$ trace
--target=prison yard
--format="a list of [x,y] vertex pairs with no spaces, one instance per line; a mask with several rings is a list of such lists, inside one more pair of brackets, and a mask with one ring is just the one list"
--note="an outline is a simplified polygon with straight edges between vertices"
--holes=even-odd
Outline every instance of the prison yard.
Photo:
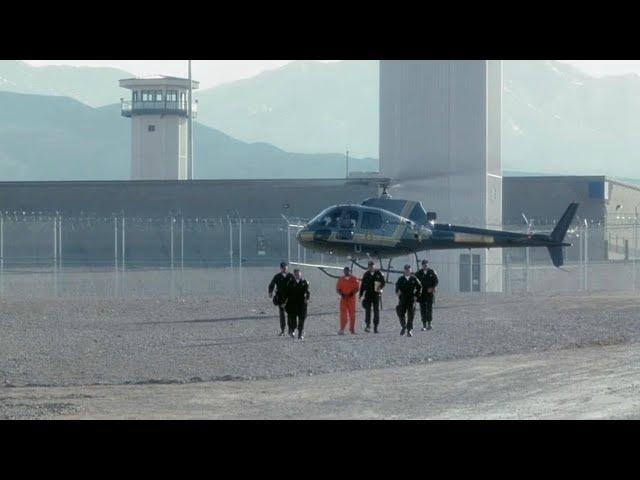
[[[439,294],[435,299],[433,331],[421,332],[418,314],[413,338],[401,337],[391,285],[383,293],[380,334],[364,333],[363,312],[358,304],[356,335],[338,336],[338,302],[334,281],[316,271],[304,271],[312,289],[304,341],[279,336],[278,312],[267,295],[267,285],[274,271],[268,268],[154,269],[149,270],[81,269],[40,270],[35,268],[4,270],[1,283],[0,336],[0,418],[246,418],[289,418],[276,399],[291,389],[308,399],[309,409],[298,413],[306,417],[413,418],[446,417],[452,394],[465,383],[461,375],[475,372],[482,387],[489,390],[497,375],[511,371],[517,389],[502,384],[502,394],[548,385],[552,377],[566,388],[570,380],[559,381],[564,361],[571,376],[585,368],[608,368],[609,377],[632,391],[640,382],[636,370],[622,374],[638,362],[629,362],[640,339],[640,312],[636,293],[599,291]],[[410,399],[401,410],[379,399],[397,394],[404,388]],[[365,401],[354,390],[350,401],[341,385],[359,386],[378,400]],[[254,399],[251,409],[234,409],[220,398]],[[491,411],[469,410],[459,405],[455,415],[492,417]],[[615,411],[622,416],[640,415],[631,395],[626,411]],[[598,380],[604,390],[608,384],[593,371],[580,381]],[[598,403],[597,416],[616,416]],[[528,383],[519,375],[534,372],[539,377]],[[434,398],[436,385],[443,396]]]

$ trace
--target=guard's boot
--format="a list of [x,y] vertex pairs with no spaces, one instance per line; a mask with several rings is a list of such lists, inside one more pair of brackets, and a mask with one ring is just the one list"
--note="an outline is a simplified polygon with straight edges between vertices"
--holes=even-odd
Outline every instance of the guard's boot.
[[430,330],[432,329],[431,324],[431,322],[428,322],[427,327],[427,328],[425,329]]
[[370,331],[370,327],[371,326],[367,325],[364,330],[365,332],[369,333]]
[[406,332],[406,328],[404,327],[402,327],[400,334],[402,336],[404,336]]

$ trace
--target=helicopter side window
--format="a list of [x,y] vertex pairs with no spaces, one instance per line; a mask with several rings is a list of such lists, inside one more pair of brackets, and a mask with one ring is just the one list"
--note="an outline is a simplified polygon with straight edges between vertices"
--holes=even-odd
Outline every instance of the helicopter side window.
[[324,219],[325,225],[330,228],[334,228],[338,226],[340,219],[342,216],[342,209],[335,209],[327,214]]
[[352,229],[356,228],[358,219],[358,210],[344,210],[338,219],[338,224],[339,228],[344,229]]
[[361,225],[362,229],[376,230],[382,228],[382,217],[379,213],[369,212],[363,212],[362,224]]

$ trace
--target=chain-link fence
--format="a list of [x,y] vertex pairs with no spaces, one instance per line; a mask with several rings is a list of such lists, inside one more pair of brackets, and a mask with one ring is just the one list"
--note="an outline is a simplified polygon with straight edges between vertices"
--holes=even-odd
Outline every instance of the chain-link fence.
[[[86,216],[69,218],[58,215],[20,212],[0,217],[0,294],[19,291],[34,294],[56,294],[67,291],[83,295],[167,294],[172,295],[194,295],[211,291],[241,294],[256,288],[264,289],[263,283],[281,260],[339,266],[348,264],[348,259],[312,252],[299,245],[295,237],[298,229],[288,225],[304,223],[304,219],[226,217],[222,218],[189,218],[171,215],[164,218],[135,218],[115,215],[108,218]],[[474,252],[461,251],[447,258],[450,265],[435,264],[440,273],[464,277],[468,272],[472,277],[490,268],[501,276],[501,290],[506,294],[603,291],[635,291],[640,289],[640,274],[638,245],[640,225],[634,218],[606,224],[582,223],[568,231],[566,241],[573,245],[564,249],[565,265],[561,270],[552,266],[546,248],[503,249],[498,256],[480,258],[476,263]],[[503,226],[504,230],[525,232],[526,226]],[[216,269],[226,272],[221,282],[211,271]],[[549,232],[553,225],[535,227],[535,232]],[[306,277],[319,275],[318,280],[327,278],[306,269]]]

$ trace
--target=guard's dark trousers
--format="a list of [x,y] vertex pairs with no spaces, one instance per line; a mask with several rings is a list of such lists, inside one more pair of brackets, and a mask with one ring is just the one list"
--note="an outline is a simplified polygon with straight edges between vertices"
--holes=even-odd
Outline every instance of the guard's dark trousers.
[[420,308],[421,318],[422,322],[425,327],[432,322],[433,295],[427,295],[420,299]]
[[285,315],[285,309],[283,305],[278,305],[280,321],[280,327],[282,332],[284,332],[286,324]]
[[[415,303],[412,299],[408,301],[401,299],[396,309],[402,329],[406,328],[409,331],[413,330],[413,324],[415,309]],[[406,314],[406,320],[404,319]]]
[[304,330],[304,325],[307,313],[307,308],[306,303],[288,312],[288,326],[290,333],[297,329],[299,336]]
[[380,302],[380,294],[373,294],[371,295],[365,295],[362,304],[365,310],[365,323],[368,328],[371,324],[371,312],[373,308],[373,321],[374,327],[378,327],[380,320],[379,316]]

